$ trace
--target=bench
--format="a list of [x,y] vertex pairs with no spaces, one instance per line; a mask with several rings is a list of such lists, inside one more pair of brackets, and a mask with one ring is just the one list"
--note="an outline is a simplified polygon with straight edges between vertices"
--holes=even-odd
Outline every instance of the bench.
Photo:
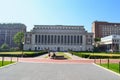
[[64,59],[64,56],[56,56],[55,59]]
[[64,55],[57,55],[54,57],[50,57],[53,59],[65,59]]

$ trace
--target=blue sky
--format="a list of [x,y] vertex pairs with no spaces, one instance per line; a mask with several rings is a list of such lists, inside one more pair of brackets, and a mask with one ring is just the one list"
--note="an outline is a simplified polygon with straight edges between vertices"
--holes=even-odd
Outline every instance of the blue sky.
[[28,32],[30,30],[35,26],[33,25],[84,25],[86,30],[89,32],[91,32],[91,30],[92,22],[96,20],[101,21],[116,22],[120,22],[120,0],[0,0],[0,23],[24,23],[27,27]]

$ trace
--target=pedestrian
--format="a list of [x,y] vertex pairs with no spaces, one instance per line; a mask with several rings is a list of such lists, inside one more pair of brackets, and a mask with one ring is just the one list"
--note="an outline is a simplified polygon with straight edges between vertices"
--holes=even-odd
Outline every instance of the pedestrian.
[[72,54],[73,56],[73,53]]
[[49,52],[48,57],[51,57],[51,54]]
[[53,59],[55,59],[56,55],[53,51]]

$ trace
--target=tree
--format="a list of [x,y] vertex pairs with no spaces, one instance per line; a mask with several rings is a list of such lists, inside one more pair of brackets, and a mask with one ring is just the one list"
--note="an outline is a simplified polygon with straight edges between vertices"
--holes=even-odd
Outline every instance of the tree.
[[94,51],[99,51],[99,46],[101,39],[99,38],[94,38]]
[[18,45],[19,49],[21,49],[22,51],[23,47],[24,35],[24,33],[23,32],[19,32],[15,34],[14,37],[14,42]]
[[3,45],[2,43],[1,49],[9,49],[9,47],[5,42]]
[[96,42],[100,42],[102,40],[99,38],[94,38],[95,43]]

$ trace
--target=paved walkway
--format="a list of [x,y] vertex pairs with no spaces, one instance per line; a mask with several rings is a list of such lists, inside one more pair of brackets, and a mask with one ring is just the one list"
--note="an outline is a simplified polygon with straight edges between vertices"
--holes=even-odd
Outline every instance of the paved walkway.
[[120,80],[120,76],[117,75],[101,68],[96,66],[93,64],[57,64],[41,63],[24,63],[19,62],[19,63],[9,66],[2,68],[0,68],[0,80]]

